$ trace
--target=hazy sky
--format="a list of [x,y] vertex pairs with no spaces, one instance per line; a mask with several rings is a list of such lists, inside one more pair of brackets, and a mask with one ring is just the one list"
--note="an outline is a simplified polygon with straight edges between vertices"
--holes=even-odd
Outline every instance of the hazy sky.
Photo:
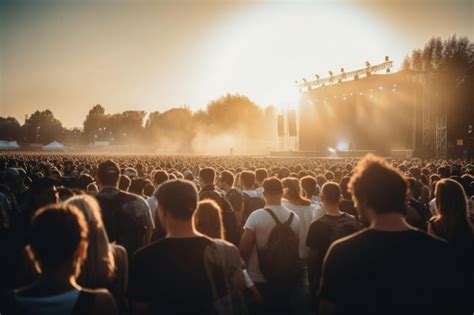
[[404,56],[414,48],[422,47],[431,36],[467,35],[473,40],[474,28],[474,0],[322,1],[133,1],[108,0],[86,1],[63,0],[59,1],[22,0],[8,1],[0,0],[0,116],[15,115],[22,123],[26,114],[48,108],[68,127],[81,125],[89,109],[97,103],[103,104],[108,112],[117,112],[129,109],[140,109],[149,112],[187,104],[193,109],[204,108],[208,102],[228,92],[245,94],[260,105],[293,106],[298,103],[298,94],[293,82],[304,77],[313,77],[315,73],[326,75],[328,70],[336,72],[341,66],[347,70],[362,66],[365,60],[375,63],[383,61],[384,55],[390,55],[398,68]]

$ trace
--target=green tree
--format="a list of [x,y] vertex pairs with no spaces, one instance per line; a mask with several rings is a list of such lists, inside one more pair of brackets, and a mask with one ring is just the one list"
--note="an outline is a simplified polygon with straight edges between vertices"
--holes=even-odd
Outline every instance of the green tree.
[[31,116],[26,119],[25,123],[22,127],[22,132],[24,141],[31,142],[35,142],[45,144],[55,140],[62,141],[64,136],[64,129],[61,122],[57,119],[56,119],[51,111],[47,109],[48,110],[34,112]]
[[21,127],[17,119],[13,117],[0,117],[0,140],[5,140],[9,141],[18,140],[16,141],[22,140],[21,137],[20,133]]

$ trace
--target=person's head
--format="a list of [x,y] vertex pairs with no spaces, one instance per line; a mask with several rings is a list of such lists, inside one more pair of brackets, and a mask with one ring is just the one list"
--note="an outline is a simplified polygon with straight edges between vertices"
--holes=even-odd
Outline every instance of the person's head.
[[199,182],[201,187],[209,186],[210,185],[214,185],[216,174],[216,172],[214,168],[210,167],[206,168],[204,168],[200,170],[199,175]]
[[451,179],[441,179],[436,183],[435,194],[437,219],[445,222],[448,234],[448,238],[452,238],[456,234],[464,230],[469,229],[467,199],[464,189],[460,183]]
[[241,179],[241,185],[244,190],[250,190],[254,189],[256,177],[255,178],[255,173],[251,171],[243,171],[241,174],[240,181]]
[[315,195],[317,195],[317,184],[316,179],[312,176],[306,176],[302,178],[301,179],[301,186],[303,190],[303,193],[306,198],[310,199]]
[[118,185],[120,173],[120,169],[118,165],[118,164],[111,160],[107,160],[99,164],[97,176],[98,176],[98,180],[101,186],[108,186],[117,187]]
[[85,260],[87,253],[87,247],[88,229],[86,221],[83,214],[79,210],[72,206],[55,204],[47,206],[39,209],[36,213],[32,220],[31,235],[31,240],[27,248],[30,256],[34,261],[37,270],[43,274],[54,274],[58,272],[64,272],[69,277],[78,275],[81,263]]
[[96,183],[95,182],[90,184],[86,187],[86,190],[87,194],[93,195],[97,195],[97,194],[99,191],[99,189]]
[[266,169],[264,168],[259,168],[255,170],[256,182],[260,187],[262,185],[264,180],[268,177],[268,173]]
[[58,188],[57,189],[59,202],[63,202],[70,198],[70,197],[74,196],[74,191],[73,193],[72,189],[65,187],[60,187]]
[[283,179],[282,184],[284,188],[284,196],[287,200],[296,205],[309,205],[311,202],[307,199],[302,197],[301,191],[300,184],[298,179],[293,177],[288,177],[288,178]]
[[406,180],[400,172],[382,158],[369,154],[359,162],[356,167],[349,183],[349,190],[353,196],[355,205],[362,215],[366,213],[372,215],[380,215],[390,213],[398,213],[402,215],[406,212],[407,186]]
[[155,186],[150,182],[146,184],[143,189],[143,195],[147,197],[151,197],[152,196],[155,189]]
[[218,182],[219,188],[223,189],[225,191],[231,190],[234,185],[235,178],[232,172],[225,170],[227,171],[222,171],[219,177],[219,181]]
[[115,263],[113,255],[109,248],[109,242],[103,221],[101,215],[100,207],[95,198],[88,195],[79,195],[68,199],[65,203],[66,206],[74,206],[82,213],[87,223],[88,229],[88,242],[87,257],[83,265],[81,278],[85,281],[80,284],[87,286],[97,287],[97,285],[102,285],[113,275],[115,267]]
[[280,168],[278,172],[278,179],[282,180],[283,179],[290,176],[290,170],[288,168],[284,167],[282,168]]
[[20,173],[17,168],[8,168],[4,170],[3,175],[3,183],[7,186],[12,190],[15,191],[19,185],[20,183]]
[[50,178],[46,177],[47,178],[40,178],[36,180],[32,183],[30,191],[33,198],[34,203],[37,208],[56,203],[59,201],[59,196],[58,191],[56,187],[58,184],[56,181]]
[[211,200],[204,200],[199,202],[197,211],[194,218],[196,230],[212,238],[224,239],[224,230],[222,218],[221,209],[215,201]]
[[281,182],[277,177],[271,177],[266,179],[263,183],[263,194],[267,204],[274,204],[278,205],[281,204],[281,200],[284,192],[282,183]]
[[96,181],[94,179],[91,175],[87,174],[82,174],[77,178],[76,183],[76,187],[84,191],[85,191],[88,185]]
[[119,179],[119,183],[118,185],[119,189],[124,191],[128,191],[131,185],[131,179],[126,175],[120,175]]
[[155,187],[157,187],[163,183],[169,180],[169,174],[164,170],[156,170],[153,176],[153,183]]
[[192,221],[193,214],[196,210],[198,202],[198,193],[195,184],[186,180],[172,180],[164,183],[158,187],[154,194],[158,203],[158,211],[159,217],[165,228],[167,228],[167,225],[176,221]]
[[345,176],[341,179],[340,184],[341,193],[344,199],[349,200],[352,198],[352,197],[348,189],[348,185],[350,180],[350,177],[349,176]]
[[327,207],[338,207],[339,203],[341,199],[341,191],[340,187],[337,183],[333,182],[327,182],[322,186],[321,191],[321,200],[323,204]]
[[450,175],[450,168],[447,166],[442,166],[437,169],[437,173],[440,177],[441,178],[448,178]]

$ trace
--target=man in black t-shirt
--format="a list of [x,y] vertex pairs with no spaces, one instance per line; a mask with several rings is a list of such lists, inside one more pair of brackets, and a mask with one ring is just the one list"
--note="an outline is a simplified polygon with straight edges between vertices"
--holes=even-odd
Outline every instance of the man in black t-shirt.
[[341,190],[338,184],[334,182],[326,182],[321,189],[321,199],[324,211],[324,215],[313,222],[310,226],[306,241],[306,245],[310,248],[308,259],[308,272],[311,291],[314,294],[319,288],[320,278],[323,260],[330,245],[338,239],[346,236],[360,230],[361,226],[357,219],[351,215],[339,210],[339,204],[341,197]]
[[404,219],[407,185],[402,175],[384,160],[370,155],[360,161],[349,184],[350,190],[354,197],[357,210],[367,217],[371,223],[369,228],[335,242],[330,247],[324,261],[320,294],[320,314],[463,314],[468,300],[464,299],[461,280],[454,266],[453,256],[446,243],[410,226]]
[[[184,180],[172,180],[161,185],[155,193],[158,203],[158,214],[167,232],[167,236],[138,251],[132,258],[129,288],[129,296],[132,301],[133,314],[214,314],[214,298],[206,270],[204,257],[207,246],[214,242],[195,230],[193,222],[193,215],[197,207],[198,199],[197,190],[192,182]],[[218,281],[216,285],[221,289],[223,281]],[[227,243],[232,246],[237,254],[236,248]]]

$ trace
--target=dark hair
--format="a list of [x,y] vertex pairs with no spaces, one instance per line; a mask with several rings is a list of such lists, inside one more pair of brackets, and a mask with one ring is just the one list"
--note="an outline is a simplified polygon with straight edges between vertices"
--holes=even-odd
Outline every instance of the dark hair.
[[57,204],[40,208],[36,213],[32,220],[30,247],[34,254],[35,258],[41,266],[42,271],[46,271],[56,269],[74,257],[74,255],[81,241],[87,242],[88,227],[83,214],[73,206],[69,206]]
[[296,205],[306,206],[311,205],[311,201],[308,199],[302,196],[300,183],[298,178],[292,177],[287,177],[289,178],[285,178],[282,182],[283,187],[287,189],[287,190],[285,195],[289,202],[290,202]]
[[186,221],[191,219],[197,207],[198,201],[198,193],[195,184],[187,180],[176,179],[178,180],[174,180],[168,181],[159,186],[154,195],[156,198],[161,209],[175,218]]
[[321,194],[324,199],[328,202],[332,204],[338,204],[341,197],[341,190],[339,184],[338,184],[334,182],[327,182],[322,186],[321,190]]
[[273,195],[283,194],[283,186],[281,180],[276,177],[271,177],[264,180],[263,184],[264,194],[268,194]]
[[128,191],[130,187],[131,183],[131,179],[126,175],[120,175],[119,182],[119,189],[121,190]]
[[456,242],[465,235],[472,238],[472,229],[468,220],[467,199],[464,189],[460,183],[451,179],[441,179],[436,184],[435,194],[436,202],[436,209],[437,213],[435,221],[443,221],[445,227],[446,235],[443,236],[450,242]]
[[214,168],[210,167],[208,168],[204,168],[200,170],[199,175],[200,179],[206,184],[213,184],[215,180],[216,172]]
[[155,189],[154,185],[153,185],[150,183],[148,183],[148,185],[147,183],[143,189],[143,195],[148,196],[146,197],[150,197],[152,196]]
[[256,177],[254,172],[250,171],[243,171],[241,174],[240,179],[241,177],[241,183],[246,187],[250,189],[253,189],[255,184],[255,181]]
[[111,160],[107,160],[99,164],[98,171],[97,175],[99,180],[102,185],[111,186],[116,186],[118,183],[120,174],[120,170],[118,164]]
[[225,170],[227,171],[223,171],[220,175],[220,180],[231,187],[234,185],[235,178],[232,172]]
[[306,176],[302,178],[301,179],[301,186],[303,190],[304,194],[306,198],[310,198],[317,193],[317,183],[315,178],[311,176]]
[[340,184],[341,193],[343,197],[343,198],[349,200],[352,198],[351,194],[348,189],[348,185],[350,180],[350,177],[349,176],[345,176],[341,179]]
[[264,168],[258,168],[255,172],[256,180],[261,183],[268,177],[268,173],[266,169]]
[[158,186],[163,183],[169,180],[169,174],[164,170],[158,170],[154,173],[153,178],[153,180],[156,185],[157,186]]
[[221,209],[218,204],[214,201],[209,199],[205,199],[207,200],[200,201],[198,205],[198,209],[196,212],[195,219],[196,229],[200,232],[212,238],[224,239],[224,230],[222,218]]
[[402,174],[395,168],[382,158],[369,154],[357,164],[349,184],[349,190],[356,199],[358,203],[362,203],[371,208],[378,214],[394,212],[405,213],[406,208],[407,188],[407,184]]

